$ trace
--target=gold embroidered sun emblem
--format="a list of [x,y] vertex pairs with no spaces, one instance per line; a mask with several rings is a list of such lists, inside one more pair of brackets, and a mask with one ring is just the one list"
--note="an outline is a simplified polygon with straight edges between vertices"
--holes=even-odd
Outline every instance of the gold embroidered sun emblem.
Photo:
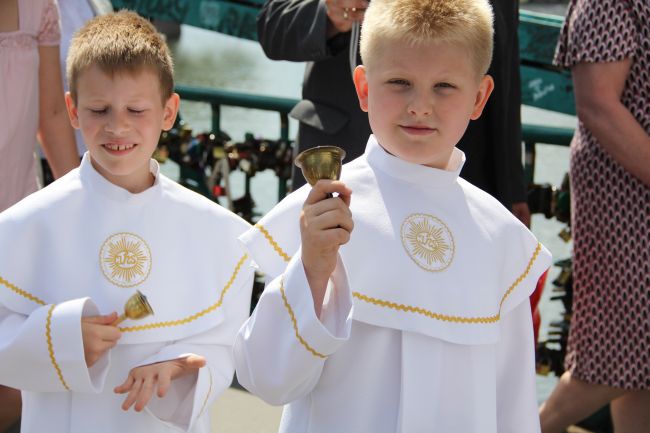
[[121,287],[133,287],[140,284],[146,280],[151,269],[151,253],[148,246],[143,239],[133,234],[127,233],[119,233],[111,236],[105,241],[100,250],[100,267],[105,277],[112,283]]
[[435,272],[444,270],[450,265],[453,259],[455,248],[453,237],[447,226],[439,219],[433,216],[425,214],[411,214],[404,221],[401,228],[402,243],[409,257],[419,266],[425,270]]

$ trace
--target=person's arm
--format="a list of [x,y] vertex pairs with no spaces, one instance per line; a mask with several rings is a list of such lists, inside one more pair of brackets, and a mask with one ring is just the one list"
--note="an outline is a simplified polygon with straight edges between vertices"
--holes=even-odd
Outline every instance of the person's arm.
[[18,390],[0,385],[0,401],[2,401],[2,405],[0,405],[0,431],[6,431],[20,419],[22,403],[21,402],[21,392]]
[[632,59],[628,58],[620,61],[604,63],[579,63],[571,68],[572,73],[578,118],[612,157],[618,163],[647,186],[650,186],[650,136],[643,128],[628,109],[621,103],[621,98],[632,63]]
[[[367,6],[366,0],[268,0],[261,9],[257,19],[258,39],[266,55],[272,60],[305,61],[318,61],[334,56],[328,45],[328,40],[340,33],[349,31],[353,20],[363,20],[363,11]],[[348,8],[348,19],[343,19],[343,8]],[[358,9],[352,13],[352,8]]]
[[348,340],[350,336],[352,299],[344,268],[340,260],[332,276],[328,291],[322,306],[320,317],[316,315],[313,299],[299,251],[291,260],[284,273],[267,285],[252,315],[238,333],[234,348],[234,355],[238,381],[248,390],[270,404],[282,405],[307,395],[317,384],[326,360]]
[[39,46],[39,96],[40,100],[39,107],[39,128],[38,137],[45,155],[52,169],[55,178],[58,178],[79,165],[79,158],[76,147],[74,134],[66,110],[59,61],[59,46]]
[[163,423],[171,425],[183,431],[190,431],[198,418],[202,416],[220,394],[231,385],[234,371],[232,356],[232,340],[241,321],[237,323],[227,323],[220,325],[214,329],[196,337],[182,340],[166,346],[153,356],[141,362],[129,372],[122,383],[113,390],[116,394],[122,394],[122,410],[146,411]]
[[68,301],[54,305],[44,305],[36,309],[28,315],[19,314],[6,308],[0,304],[0,378],[0,384],[27,391],[44,392],[61,392],[72,391],[97,393],[102,390],[109,364],[109,357],[105,355],[95,361],[90,369],[87,365],[82,334],[82,316],[97,314],[97,309],[88,298]]
[[497,344],[496,350],[497,384],[497,432],[502,433],[538,433],[540,429],[536,398],[534,337],[533,336],[532,318],[529,301],[525,300],[501,317],[501,329],[500,340]]
[[[184,431],[192,430],[195,423],[210,407],[217,397],[231,385],[234,371],[232,352],[233,341],[239,329],[249,315],[253,273],[251,267],[248,276],[239,288],[229,293],[230,299],[222,306],[225,319],[214,328],[202,334],[176,341],[166,346],[156,354],[140,362],[134,367],[121,385],[115,388],[115,393],[124,394],[123,410],[145,410],[165,424],[169,424]],[[138,388],[138,380],[143,380],[143,385]]]

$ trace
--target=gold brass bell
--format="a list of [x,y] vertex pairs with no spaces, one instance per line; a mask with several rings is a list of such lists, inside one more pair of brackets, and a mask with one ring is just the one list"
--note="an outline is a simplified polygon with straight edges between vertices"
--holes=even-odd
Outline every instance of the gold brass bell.
[[295,165],[300,168],[304,177],[310,185],[314,185],[318,180],[322,179],[339,180],[341,173],[342,161],[346,154],[344,150],[336,146],[319,146],[305,150],[298,154],[295,159]]
[[154,314],[153,310],[146,297],[140,291],[136,290],[136,293],[129,298],[126,303],[124,309],[124,314],[120,315],[116,321],[111,324],[115,326],[127,319],[138,320]]

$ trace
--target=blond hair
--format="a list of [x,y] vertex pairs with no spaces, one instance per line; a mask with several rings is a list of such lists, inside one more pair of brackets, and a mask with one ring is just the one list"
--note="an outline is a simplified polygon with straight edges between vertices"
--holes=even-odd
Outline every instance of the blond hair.
[[164,40],[151,23],[133,12],[123,10],[118,12],[96,17],[87,22],[73,37],[67,56],[67,78],[72,98],[77,102],[77,85],[80,74],[89,67],[96,65],[104,72],[110,75],[122,72],[136,73],[144,69],[149,69],[158,75],[160,84],[163,105],[172,94],[174,86],[173,75],[173,64],[169,49]]
[[361,31],[360,51],[364,64],[372,62],[372,58],[380,55],[381,40],[398,40],[408,44],[417,45],[424,43],[444,42],[460,44],[468,49],[477,72],[482,75],[486,73],[491,63],[493,44],[493,18],[492,9],[487,0],[372,0],[366,12]]

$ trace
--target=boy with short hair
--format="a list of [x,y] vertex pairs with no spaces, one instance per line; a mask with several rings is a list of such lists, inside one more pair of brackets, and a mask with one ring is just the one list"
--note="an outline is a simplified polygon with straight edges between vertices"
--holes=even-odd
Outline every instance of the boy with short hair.
[[495,199],[458,177],[465,156],[455,146],[470,120],[479,117],[494,84],[487,73],[492,51],[492,15],[488,0],[373,0],[366,12],[361,39],[362,66],[357,67],[354,78],[361,108],[368,111],[372,132],[364,155],[344,166],[341,181],[320,181],[312,188],[304,187],[286,198],[241,238],[262,270],[272,279],[235,343],[235,361],[239,382],[270,403],[286,405],[281,425],[281,432],[374,432],[517,433],[538,431],[532,323],[528,298],[540,276],[550,265],[550,254],[520,222]]
[[[245,221],[210,201],[182,187],[160,174],[158,165],[151,158],[162,130],[172,128],[180,99],[173,91],[173,71],[169,49],[150,23],[135,14],[125,11],[92,19],[76,34],[69,52],[68,71],[71,92],[65,96],[72,125],[81,130],[89,150],[79,168],[0,214],[0,383],[23,390],[22,432],[133,432],[210,431],[209,406],[230,383],[234,369],[231,350],[235,334],[248,315],[253,274],[236,237],[250,227]],[[127,320],[117,325],[118,314],[137,289],[147,296],[155,314],[140,321]]]

